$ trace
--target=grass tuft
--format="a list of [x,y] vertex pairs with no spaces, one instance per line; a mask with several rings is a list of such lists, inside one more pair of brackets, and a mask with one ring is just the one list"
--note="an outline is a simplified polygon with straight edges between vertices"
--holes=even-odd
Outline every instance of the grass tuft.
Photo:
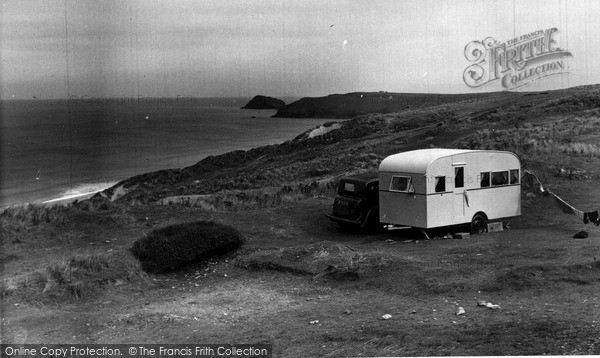
[[148,281],[138,263],[128,255],[108,254],[100,254],[95,253],[74,256],[64,259],[58,263],[50,264],[26,276],[15,283],[3,285],[2,296],[30,303],[50,304],[72,302],[95,297],[98,293],[107,288],[133,282],[142,283]]
[[0,214],[0,223],[3,229],[7,230],[20,231],[28,227],[35,226],[43,223],[56,222],[60,223],[64,222],[66,213],[70,208],[63,206],[47,206],[43,205],[27,204],[28,205],[11,207],[4,209]]

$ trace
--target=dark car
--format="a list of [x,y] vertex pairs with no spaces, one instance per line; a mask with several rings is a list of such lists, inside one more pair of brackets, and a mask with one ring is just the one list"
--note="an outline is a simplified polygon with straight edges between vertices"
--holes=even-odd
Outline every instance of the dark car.
[[379,226],[379,182],[377,173],[365,173],[348,176],[341,177],[338,187],[338,192],[333,205],[333,213],[327,216],[332,220],[338,223],[341,228],[346,229],[357,229],[363,232],[371,232],[376,231]]

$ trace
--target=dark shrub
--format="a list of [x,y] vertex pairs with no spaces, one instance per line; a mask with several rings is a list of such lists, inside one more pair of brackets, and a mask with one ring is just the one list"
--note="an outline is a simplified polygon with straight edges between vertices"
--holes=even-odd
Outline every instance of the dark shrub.
[[154,230],[145,237],[136,241],[131,248],[133,255],[139,259],[144,270],[148,272],[161,273],[176,270],[194,262],[206,260],[232,251],[240,247],[245,242],[245,238],[234,228],[218,223],[206,221],[178,224]]

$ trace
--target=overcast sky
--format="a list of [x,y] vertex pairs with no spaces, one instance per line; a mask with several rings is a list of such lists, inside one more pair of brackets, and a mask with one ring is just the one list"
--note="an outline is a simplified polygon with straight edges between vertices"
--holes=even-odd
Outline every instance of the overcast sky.
[[464,56],[464,47],[471,41],[492,37],[501,42],[537,30],[555,27],[560,31],[554,36],[560,47],[573,53],[568,60],[569,74],[542,80],[526,89],[548,89],[600,82],[600,19],[600,0],[502,0],[328,1],[320,0],[192,1],[185,0],[153,1],[36,0],[1,1],[0,30],[0,98],[64,98],[68,96],[188,96],[199,97],[271,95],[276,96],[315,96],[356,91],[428,92],[464,93],[497,90],[501,87],[471,89],[464,84],[462,74],[469,63]]

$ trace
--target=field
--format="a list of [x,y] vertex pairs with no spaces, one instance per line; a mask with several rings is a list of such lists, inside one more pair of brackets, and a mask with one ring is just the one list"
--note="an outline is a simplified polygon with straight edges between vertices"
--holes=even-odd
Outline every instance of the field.
[[[597,128],[600,100],[598,88],[582,88],[564,92],[531,95],[480,103],[452,103],[389,114],[371,114],[346,121],[337,129],[312,137],[307,134],[285,144],[213,157],[185,169],[151,173],[126,180],[91,200],[66,207],[10,209],[0,215],[2,226],[2,343],[272,343],[276,357],[600,354],[600,229],[561,212],[550,199],[523,188],[522,217],[505,220],[505,231],[471,236],[464,240],[444,238],[450,230],[433,231],[426,241],[418,231],[402,230],[366,235],[341,232],[324,215],[330,212],[337,178],[346,173],[375,170],[382,157],[399,151],[433,146],[507,149],[519,154],[524,168],[536,172],[547,187],[583,211],[599,210]],[[145,274],[128,250],[134,242],[159,226],[210,219],[237,228],[248,240],[239,251],[168,274]],[[571,238],[582,229],[590,234],[586,239]],[[481,301],[499,305],[497,309],[477,305]],[[460,306],[466,313],[457,315]]]

